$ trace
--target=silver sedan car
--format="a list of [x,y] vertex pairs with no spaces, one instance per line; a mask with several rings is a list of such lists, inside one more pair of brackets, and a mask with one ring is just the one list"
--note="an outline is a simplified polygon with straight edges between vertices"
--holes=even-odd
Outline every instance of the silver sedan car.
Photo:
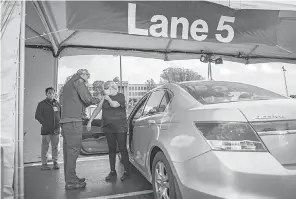
[[250,85],[240,83],[220,81],[195,81],[176,84],[166,84],[155,89],[146,94],[135,107],[129,117],[129,151],[132,164],[152,183],[155,199],[276,199],[296,199],[296,101],[270,91]]

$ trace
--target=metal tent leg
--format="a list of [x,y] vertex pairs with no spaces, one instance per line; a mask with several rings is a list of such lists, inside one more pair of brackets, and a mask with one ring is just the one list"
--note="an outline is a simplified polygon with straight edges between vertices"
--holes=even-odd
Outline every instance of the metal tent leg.
[[211,61],[209,61],[208,64],[208,80],[212,80],[212,74]]

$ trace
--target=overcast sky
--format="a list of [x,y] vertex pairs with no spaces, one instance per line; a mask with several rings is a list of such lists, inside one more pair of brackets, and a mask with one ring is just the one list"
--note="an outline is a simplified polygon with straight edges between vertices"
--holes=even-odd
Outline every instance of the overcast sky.
[[[289,92],[289,94],[296,94],[296,65],[279,63],[247,65],[224,61],[223,65],[212,65],[213,80],[223,80],[241,82],[258,86],[281,94],[285,94],[285,89],[283,73],[281,67],[284,65],[287,71],[286,74]],[[207,76],[207,64],[202,63],[198,60],[174,61],[166,62],[162,60],[138,58],[136,57],[122,57],[122,61],[123,81],[127,81],[134,84],[141,83],[145,83],[146,80],[152,78],[158,83],[160,79],[160,75],[163,70],[171,66],[178,66],[191,69],[197,72],[206,78]],[[87,56],[82,56],[63,57],[59,60],[59,70],[58,83],[63,84],[67,76],[74,74],[79,68],[84,68],[88,69],[91,75],[90,82],[91,83],[96,80],[102,80],[104,81],[111,80],[115,77],[120,76],[119,63],[119,57],[117,57],[106,55],[93,55]]]

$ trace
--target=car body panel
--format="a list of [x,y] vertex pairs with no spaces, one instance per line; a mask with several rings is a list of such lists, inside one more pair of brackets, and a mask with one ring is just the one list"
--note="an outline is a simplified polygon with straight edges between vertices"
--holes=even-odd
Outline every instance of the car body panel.
[[238,198],[247,199],[295,199],[296,193],[296,171],[286,170],[281,164],[276,161],[272,155],[267,152],[224,152],[212,151],[203,155],[181,163],[173,163],[178,175],[176,177],[179,182],[179,186],[183,197],[189,199],[201,198],[206,199],[214,199],[221,198],[234,199]]
[[[166,84],[149,92],[153,92],[159,89],[165,89],[173,92],[173,99],[168,105],[163,113],[144,117],[139,121],[137,129],[134,129],[132,142],[135,150],[140,151],[140,157],[137,158],[137,151],[132,151],[131,156],[132,162],[151,183],[151,172],[152,152],[155,147],[159,148],[165,155],[170,165],[183,198],[223,199],[295,199],[296,193],[296,164],[293,163],[296,158],[296,135],[289,131],[285,137],[289,144],[281,145],[282,138],[277,129],[270,135],[262,134],[258,133],[258,139],[263,141],[268,150],[266,152],[218,151],[212,150],[206,139],[199,130],[194,125],[195,122],[229,122],[250,123],[254,130],[259,129],[252,122],[262,122],[283,121],[283,116],[288,121],[296,121],[296,101],[288,99],[270,100],[244,101],[203,105],[196,100],[187,92],[179,86],[174,84]],[[150,120],[154,120],[153,126],[146,123]],[[133,119],[130,116],[129,123]]]
[[[213,116],[213,119],[209,118],[204,120],[215,120],[214,115],[211,111],[214,110],[232,110],[236,109],[241,111],[245,116],[248,121],[252,124],[260,123],[265,124],[274,124],[279,121],[287,121],[286,124],[289,125],[292,121],[295,123],[296,119],[296,101],[293,99],[282,99],[278,100],[271,100],[249,101],[216,104],[212,105],[208,105],[192,109],[192,111],[197,111],[202,110],[208,113],[204,115]],[[290,130],[278,131],[279,130],[257,132],[259,135],[270,152],[281,163],[285,165],[296,164],[296,126],[294,123]],[[226,118],[231,121],[234,118],[230,118],[230,114],[225,114]],[[270,125],[264,125],[267,127],[273,127]],[[256,132],[258,130],[255,128]]]
[[[139,165],[140,166],[144,168],[146,163],[148,147],[150,144],[152,140],[157,139],[160,129],[160,123],[162,116],[162,114],[158,114],[150,117],[143,117],[135,121],[135,125],[134,130],[135,131],[139,133],[134,134],[134,140],[138,143],[133,145],[133,150],[135,154],[135,160]],[[150,125],[149,121],[154,121],[154,123]]]

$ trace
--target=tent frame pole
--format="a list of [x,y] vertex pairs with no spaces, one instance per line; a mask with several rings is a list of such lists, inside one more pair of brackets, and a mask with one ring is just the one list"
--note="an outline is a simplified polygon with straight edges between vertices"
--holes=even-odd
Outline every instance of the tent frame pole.
[[284,66],[282,68],[283,72],[285,87],[285,89],[287,97],[289,97],[288,86],[287,85],[286,72],[287,71]]
[[58,52],[58,48],[59,49],[57,44],[56,43],[56,39],[50,28],[48,20],[46,19],[46,15],[43,11],[41,7],[42,3],[43,2],[34,1],[32,2],[35,7],[36,10],[43,24],[49,38],[51,42],[55,54]]
[[25,88],[24,84],[25,72],[25,25],[26,1],[21,1],[21,11],[20,15],[21,19],[20,27],[19,50],[19,60],[18,77],[17,82],[18,88],[16,100],[17,113],[16,116],[16,122],[15,141],[15,153],[14,174],[14,181],[13,185],[14,189],[14,199],[24,199],[24,163],[23,159],[24,139],[24,94]]
[[212,73],[211,60],[208,62],[208,80],[212,80]]
[[119,56],[120,60],[120,92],[124,94],[124,90],[122,86],[122,59],[121,55]]

